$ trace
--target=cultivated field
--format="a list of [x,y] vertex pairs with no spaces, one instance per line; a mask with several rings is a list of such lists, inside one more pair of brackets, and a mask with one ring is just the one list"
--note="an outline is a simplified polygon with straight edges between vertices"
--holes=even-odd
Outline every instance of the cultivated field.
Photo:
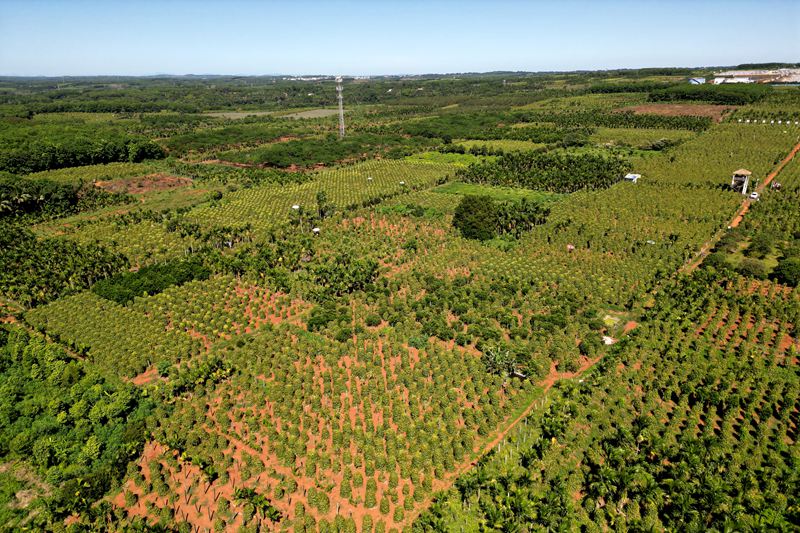
[[[449,531],[790,529],[796,522],[799,393],[800,161],[788,157],[800,142],[800,126],[768,117],[800,117],[800,94],[791,87],[687,89],[686,72],[634,72],[442,77],[345,81],[345,96],[370,105],[348,105],[346,138],[339,140],[331,81],[218,80],[214,89],[201,84],[144,81],[134,90],[92,85],[67,94],[23,80],[0,103],[0,308],[3,312],[0,334],[0,528],[203,531]],[[759,200],[730,190],[731,173],[748,168]]]

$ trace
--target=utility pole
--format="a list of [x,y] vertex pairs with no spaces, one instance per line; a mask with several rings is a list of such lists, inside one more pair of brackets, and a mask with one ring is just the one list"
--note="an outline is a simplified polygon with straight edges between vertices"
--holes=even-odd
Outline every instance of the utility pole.
[[339,139],[344,138],[345,134],[344,116],[343,103],[343,97],[342,93],[343,89],[342,84],[342,77],[337,75],[336,80],[336,87],[338,103],[339,121]]

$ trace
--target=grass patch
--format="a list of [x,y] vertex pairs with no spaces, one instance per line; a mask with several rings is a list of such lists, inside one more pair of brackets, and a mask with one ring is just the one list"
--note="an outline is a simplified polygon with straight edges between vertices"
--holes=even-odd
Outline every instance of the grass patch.
[[430,151],[428,152],[423,152],[407,156],[405,160],[411,162],[416,162],[445,163],[465,167],[469,165],[480,161],[493,160],[495,156],[478,156],[471,154],[445,153]]
[[523,199],[534,202],[554,202],[564,195],[559,194],[519,188],[491,186],[458,182],[451,182],[432,189],[432,192],[448,194],[463,195],[486,195],[498,201],[519,201]]
[[505,152],[516,151],[531,151],[540,148],[545,147],[546,143],[538,143],[530,141],[503,139],[505,140],[465,140],[459,141],[456,143],[468,149],[475,147],[481,147],[485,146],[494,150],[501,150]]

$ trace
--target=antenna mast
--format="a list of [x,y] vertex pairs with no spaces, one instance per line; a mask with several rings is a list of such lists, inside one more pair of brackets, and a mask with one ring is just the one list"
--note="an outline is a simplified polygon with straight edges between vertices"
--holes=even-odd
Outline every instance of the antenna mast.
[[337,75],[336,80],[336,87],[338,103],[339,121],[339,139],[344,138],[345,134],[344,115],[342,90],[343,92],[342,81],[342,77]]

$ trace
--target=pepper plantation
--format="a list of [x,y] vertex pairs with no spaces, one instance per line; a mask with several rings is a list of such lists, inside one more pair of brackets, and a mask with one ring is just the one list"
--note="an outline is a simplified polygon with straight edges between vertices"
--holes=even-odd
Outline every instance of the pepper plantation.
[[[640,72],[552,74],[515,74],[513,83],[489,74],[444,82],[439,77],[344,80],[348,133],[340,142],[333,105],[333,80],[298,81],[221,78],[213,90],[198,82],[73,80],[73,89],[44,90],[36,80],[0,81],[14,89],[0,92],[0,480],[0,529],[210,531],[503,531],[643,529],[790,529],[800,523],[798,480],[800,257],[800,160],[792,158],[800,142],[797,122],[743,122],[743,117],[796,117],[800,110],[798,87],[684,91],[686,72]],[[731,174],[742,167],[749,170],[756,200],[731,189]],[[330,99],[310,107],[311,92]]]

